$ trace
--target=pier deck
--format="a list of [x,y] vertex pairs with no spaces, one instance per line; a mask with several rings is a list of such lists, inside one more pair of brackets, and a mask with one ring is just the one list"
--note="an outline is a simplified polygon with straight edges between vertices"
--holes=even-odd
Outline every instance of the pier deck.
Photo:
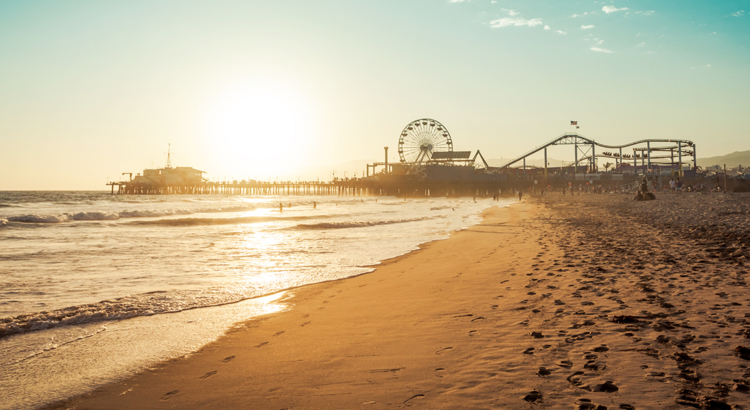
[[375,181],[371,179],[352,179],[329,182],[297,182],[271,183],[253,182],[209,183],[194,185],[138,184],[127,181],[108,182],[112,194],[127,195],[163,195],[167,194],[214,195],[280,196],[287,195],[373,196],[486,196],[492,196],[503,190],[512,188],[514,184],[491,181],[465,182],[459,181]]

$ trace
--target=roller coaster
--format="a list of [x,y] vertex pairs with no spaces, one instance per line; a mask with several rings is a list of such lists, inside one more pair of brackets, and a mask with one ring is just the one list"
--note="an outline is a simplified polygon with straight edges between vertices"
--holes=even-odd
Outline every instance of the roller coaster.
[[[572,167],[576,173],[579,167],[584,167],[589,172],[598,172],[597,158],[613,159],[615,162],[613,170],[617,172],[622,172],[632,164],[632,170],[639,169],[651,169],[655,166],[677,169],[681,175],[684,167],[690,168],[691,161],[693,169],[697,167],[695,142],[687,140],[665,139],[644,139],[621,145],[610,145],[600,143],[576,133],[566,133],[513,159],[498,167],[485,167],[486,172],[494,173],[507,171],[513,165],[523,161],[522,169],[526,169],[526,159],[540,151],[544,152],[545,174],[547,167],[547,149],[552,146],[563,145],[574,145],[574,162],[567,167]],[[597,154],[597,147],[613,151],[602,151]],[[628,153],[628,148],[632,149],[632,154]],[[693,159],[686,162],[689,158]]]

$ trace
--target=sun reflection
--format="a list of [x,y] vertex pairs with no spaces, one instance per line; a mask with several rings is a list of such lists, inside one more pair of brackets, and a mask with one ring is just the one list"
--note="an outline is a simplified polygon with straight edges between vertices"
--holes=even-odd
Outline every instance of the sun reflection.
[[242,314],[248,317],[253,317],[275,313],[282,312],[288,309],[290,305],[283,303],[294,295],[287,291],[283,291],[274,294],[244,301],[240,305],[236,305],[238,309],[242,309]]

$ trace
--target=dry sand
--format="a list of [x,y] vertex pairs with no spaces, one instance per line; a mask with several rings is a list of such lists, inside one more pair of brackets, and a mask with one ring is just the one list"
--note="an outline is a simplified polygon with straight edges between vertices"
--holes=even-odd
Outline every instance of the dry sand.
[[737,345],[750,347],[750,295],[747,291],[748,198],[739,196],[685,197],[659,196],[657,201],[634,203],[621,195],[548,196],[506,208],[494,208],[484,213],[484,223],[423,246],[421,250],[383,263],[374,273],[350,279],[309,286],[286,292],[287,311],[249,321],[193,355],[165,363],[130,379],[108,385],[89,394],[51,407],[57,409],[207,409],[230,408],[267,409],[372,409],[409,407],[431,409],[533,408],[614,409],[740,408],[748,402],[749,357],[736,352]]

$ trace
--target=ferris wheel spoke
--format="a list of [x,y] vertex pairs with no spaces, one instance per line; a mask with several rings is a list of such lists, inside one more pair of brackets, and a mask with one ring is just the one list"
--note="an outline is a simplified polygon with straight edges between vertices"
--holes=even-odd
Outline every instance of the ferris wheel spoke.
[[452,151],[452,142],[448,130],[436,120],[425,118],[410,122],[403,130],[399,138],[399,157],[402,162],[414,162],[428,160],[432,158],[433,153],[443,151]]

